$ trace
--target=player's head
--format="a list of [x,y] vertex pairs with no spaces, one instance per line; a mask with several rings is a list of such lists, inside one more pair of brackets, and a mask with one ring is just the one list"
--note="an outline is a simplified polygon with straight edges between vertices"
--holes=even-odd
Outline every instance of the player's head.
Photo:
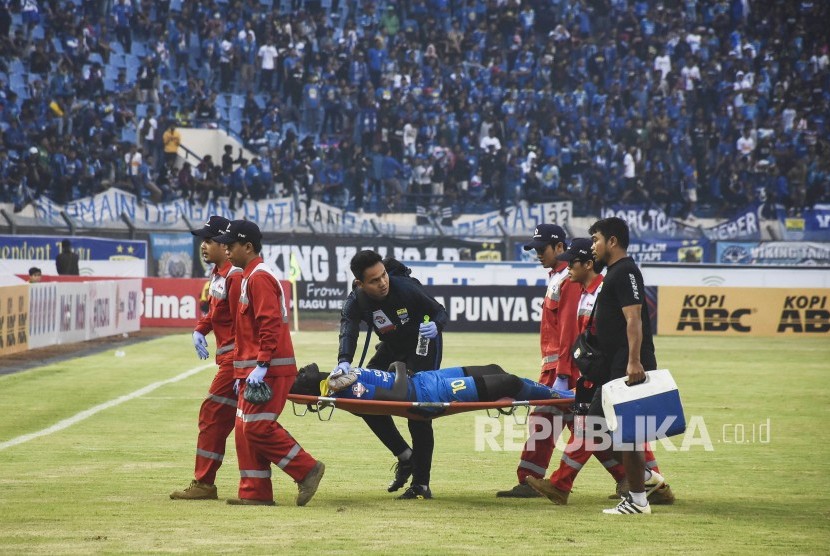
[[389,277],[380,255],[373,251],[369,250],[365,250],[357,253],[351,260],[350,267],[352,272],[355,277],[356,285],[364,290],[365,293],[370,297],[377,300],[385,299],[389,292]]
[[593,251],[595,260],[609,264],[624,255],[629,245],[629,229],[627,223],[619,217],[610,217],[596,221],[589,229],[593,245]]
[[71,250],[71,241],[68,239],[64,239],[61,244],[62,250],[64,252],[70,252]]
[[238,267],[243,268],[252,260],[258,256],[261,250],[262,235],[260,229],[255,223],[245,220],[235,220],[229,223],[223,234],[215,237],[214,241],[225,245],[227,255],[233,265]]
[[215,241],[216,238],[224,233],[230,223],[229,219],[216,215],[212,215],[201,229],[191,231],[192,235],[202,238],[202,242],[200,248],[202,259],[206,262],[214,264],[223,264],[227,259],[227,254],[225,250],[225,246]]
[[602,270],[603,263],[594,261],[592,250],[592,240],[588,238],[575,238],[571,242],[567,250],[555,258],[558,260],[568,262],[569,276],[570,280],[587,286],[590,281]]
[[290,391],[293,394],[317,396],[321,393],[320,387],[321,381],[325,380],[328,375],[320,371],[317,363],[312,363],[301,368],[298,373],[294,383]]
[[530,241],[524,245],[524,250],[528,251],[532,249],[536,251],[537,257],[544,268],[553,268],[555,265],[555,257],[565,251],[566,234],[563,228],[554,224],[539,224],[535,229],[532,237]]

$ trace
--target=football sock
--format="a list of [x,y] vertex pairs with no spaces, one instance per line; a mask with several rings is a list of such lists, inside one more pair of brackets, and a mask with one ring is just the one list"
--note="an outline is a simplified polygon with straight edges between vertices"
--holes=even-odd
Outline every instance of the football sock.
[[652,476],[652,472],[650,470],[646,469],[645,471],[644,469],[644,481],[648,481],[651,477]]
[[411,448],[407,448],[407,449],[396,456],[399,461],[402,462],[407,461],[411,458],[412,452]]
[[630,491],[630,495],[633,502],[639,506],[643,507],[648,504],[646,494],[647,493],[643,492],[636,493]]
[[521,380],[523,384],[516,396],[516,400],[539,400],[552,398],[552,392],[551,388],[526,378],[522,378]]

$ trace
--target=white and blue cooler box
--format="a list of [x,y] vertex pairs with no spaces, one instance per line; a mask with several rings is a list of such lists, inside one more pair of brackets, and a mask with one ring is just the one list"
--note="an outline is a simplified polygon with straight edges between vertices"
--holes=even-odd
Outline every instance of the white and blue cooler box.
[[625,377],[610,381],[602,387],[603,410],[609,430],[613,433],[615,443],[621,441],[627,443],[639,443],[681,434],[686,430],[686,423],[677,386],[669,371],[664,369],[648,371],[645,382],[632,386],[627,386]]

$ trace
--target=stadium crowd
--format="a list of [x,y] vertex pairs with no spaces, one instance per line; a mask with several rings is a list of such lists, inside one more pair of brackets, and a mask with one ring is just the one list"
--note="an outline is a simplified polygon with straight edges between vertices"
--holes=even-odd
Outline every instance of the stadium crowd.
[[[17,210],[42,194],[61,204],[113,187],[135,191],[152,202],[229,196],[231,205],[241,198],[316,198],[351,210],[412,211],[416,205],[445,205],[455,212],[489,210],[520,201],[573,200],[575,213],[596,213],[603,203],[656,204],[673,216],[724,215],[753,201],[779,202],[793,215],[818,202],[830,202],[830,158],[828,151],[830,102],[829,3],[813,0],[324,0],[229,0],[197,2],[178,0],[1,0],[0,5],[0,202],[14,202]],[[220,161],[176,162],[176,127],[215,127],[228,130],[256,155],[250,160],[228,149]]]

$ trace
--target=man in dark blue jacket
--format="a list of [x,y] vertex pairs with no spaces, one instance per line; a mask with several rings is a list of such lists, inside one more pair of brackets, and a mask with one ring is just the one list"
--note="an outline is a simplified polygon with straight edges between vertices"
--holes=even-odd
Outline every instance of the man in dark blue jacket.
[[[355,354],[361,321],[366,322],[381,340],[366,367],[384,370],[397,361],[404,362],[407,368],[415,372],[440,368],[442,356],[442,330],[449,318],[443,306],[425,292],[419,282],[407,276],[390,276],[380,255],[373,251],[366,250],[358,253],[351,260],[350,267],[355,279],[356,288],[344,302],[341,318],[338,364],[333,373],[348,373]],[[387,491],[392,492],[400,489],[412,474],[411,486],[398,498],[405,499],[431,498],[429,483],[434,440],[431,421],[407,421],[412,438],[411,449],[395,426],[391,416],[366,415],[362,417],[375,434],[398,459],[397,472]],[[419,334],[430,340],[426,355],[417,355],[416,350]]]

